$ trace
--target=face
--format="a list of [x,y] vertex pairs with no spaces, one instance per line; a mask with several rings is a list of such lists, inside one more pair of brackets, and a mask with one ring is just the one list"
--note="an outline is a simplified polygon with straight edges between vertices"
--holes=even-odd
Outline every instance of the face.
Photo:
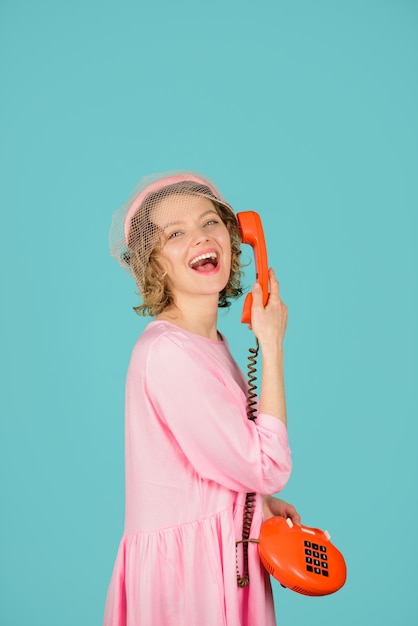
[[231,264],[231,244],[229,232],[216,210],[215,205],[207,198],[173,195],[163,200],[153,212],[152,219],[163,231],[163,246],[157,258],[167,274],[167,280],[176,304],[180,304],[182,297],[212,295],[217,302],[219,292],[225,287],[229,279]]

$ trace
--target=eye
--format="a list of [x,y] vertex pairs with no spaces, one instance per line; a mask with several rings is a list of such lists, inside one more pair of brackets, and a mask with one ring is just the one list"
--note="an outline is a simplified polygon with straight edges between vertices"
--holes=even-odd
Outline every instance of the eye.
[[204,225],[206,226],[210,226],[218,223],[218,220],[214,219],[213,219],[206,221]]
[[178,237],[182,234],[181,231],[174,231],[174,232],[168,235],[167,238],[168,239],[173,239]]

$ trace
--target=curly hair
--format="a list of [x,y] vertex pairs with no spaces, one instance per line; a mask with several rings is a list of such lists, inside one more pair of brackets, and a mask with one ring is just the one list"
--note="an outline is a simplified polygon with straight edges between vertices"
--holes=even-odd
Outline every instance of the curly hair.
[[[159,254],[164,243],[163,232],[150,219],[151,212],[155,205],[155,195],[153,194],[146,199],[132,221],[131,233],[136,233],[129,239],[129,263],[143,301],[140,305],[133,307],[137,314],[143,316],[157,316],[169,307],[174,304],[174,299],[166,279],[166,275],[158,259]],[[229,232],[231,244],[231,266],[229,280],[224,289],[219,293],[218,306],[222,308],[229,307],[232,299],[240,297],[243,292],[241,285],[241,268],[240,255],[241,237],[236,218],[231,209],[217,202],[208,188],[208,193],[203,195],[209,198],[215,207],[216,211]],[[197,185],[198,192],[193,193],[193,185],[189,185],[184,190],[184,195],[191,195],[202,196],[202,187]],[[157,241],[151,251],[146,247],[149,240]]]

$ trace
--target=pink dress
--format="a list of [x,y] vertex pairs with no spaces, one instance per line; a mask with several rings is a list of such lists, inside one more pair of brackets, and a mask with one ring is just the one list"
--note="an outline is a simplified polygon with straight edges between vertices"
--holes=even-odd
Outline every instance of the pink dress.
[[134,348],[127,375],[126,398],[126,499],[125,526],[108,592],[103,626],[272,626],[276,624],[269,577],[260,563],[256,544],[249,543],[249,586],[243,589],[237,587],[235,542],[242,537],[243,507],[247,491],[259,493],[250,536],[257,539],[263,519],[261,494],[272,494],[280,491],[288,480],[291,464],[286,427],[278,419],[266,414],[259,414],[256,422],[250,422],[246,415],[246,382],[229,351],[226,341],[214,341],[184,330],[164,321],[150,322]]

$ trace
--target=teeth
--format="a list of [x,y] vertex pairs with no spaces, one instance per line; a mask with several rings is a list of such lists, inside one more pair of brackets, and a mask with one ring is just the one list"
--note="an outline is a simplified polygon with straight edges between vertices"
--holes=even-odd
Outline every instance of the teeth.
[[203,254],[196,257],[191,260],[193,261],[190,261],[189,265],[192,266],[198,262],[202,260],[211,258],[215,259],[217,258],[217,254],[214,252],[209,252],[204,254]]

